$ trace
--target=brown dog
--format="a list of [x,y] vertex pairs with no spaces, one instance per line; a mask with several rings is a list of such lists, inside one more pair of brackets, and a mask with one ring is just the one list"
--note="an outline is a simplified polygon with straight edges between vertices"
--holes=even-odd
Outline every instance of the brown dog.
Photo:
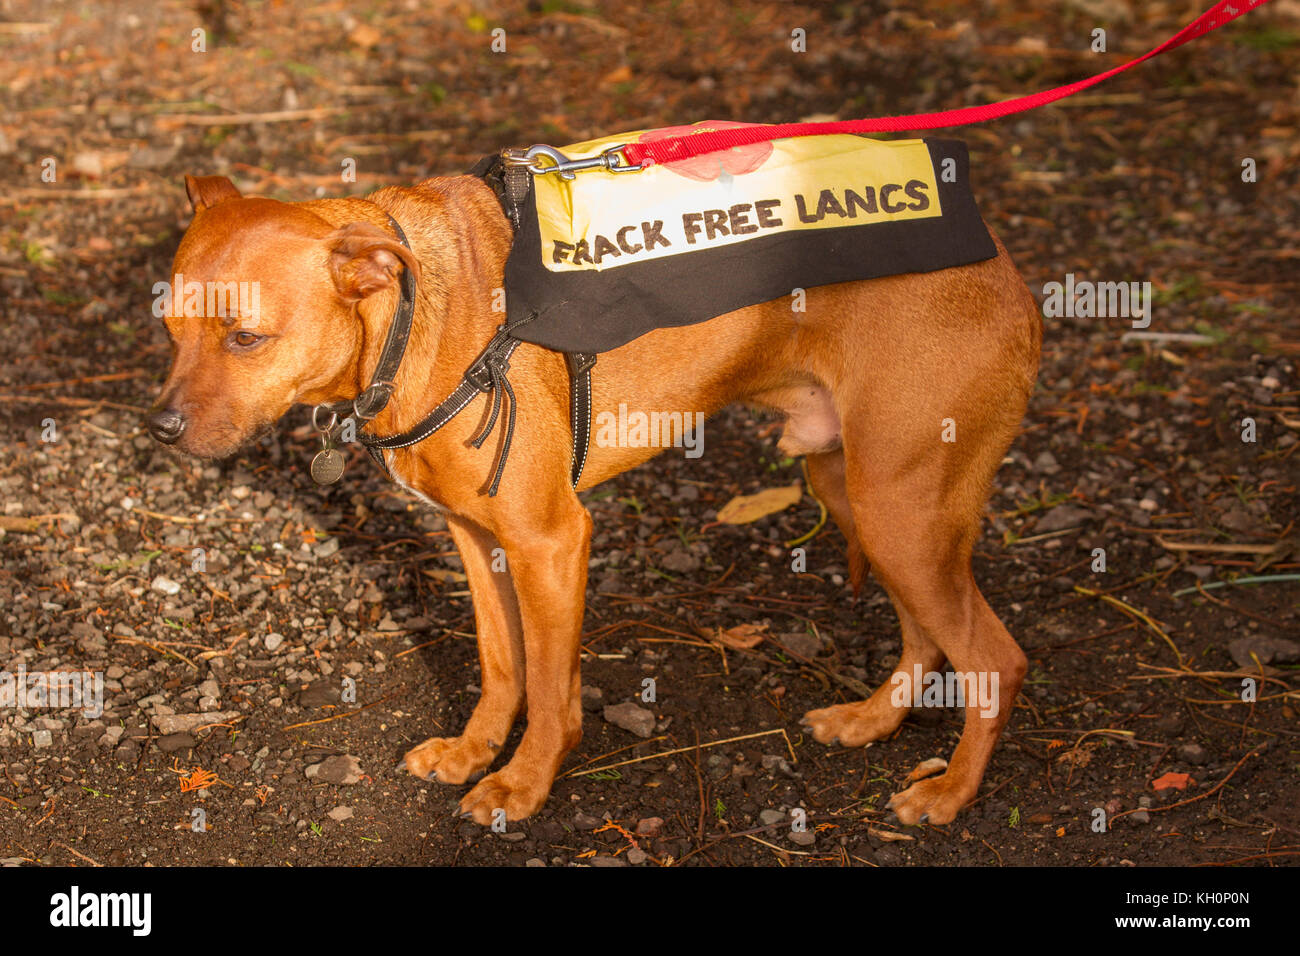
[[[967,700],[964,731],[947,771],[896,794],[889,805],[904,823],[947,823],[974,797],[1026,671],[1026,658],[983,598],[971,574],[971,555],[994,473],[1017,431],[1036,375],[1042,325],[1035,303],[1000,242],[996,258],[956,268],[809,289],[797,324],[787,301],[767,302],[686,327],[657,330],[601,356],[594,382],[594,410],[688,408],[709,414],[732,402],[751,402],[784,413],[783,452],[806,457],[812,487],[845,534],[855,588],[871,567],[901,618],[903,649],[895,676],[937,672],[947,659],[958,672],[997,676],[993,711]],[[390,402],[368,428],[381,437],[409,429],[453,390],[500,323],[491,305],[512,240],[511,228],[490,188],[464,175],[380,190],[367,197],[292,203],[242,196],[227,178],[186,178],[195,216],[180,245],[173,268],[189,282],[260,282],[260,313],[255,326],[241,318],[165,318],[174,346],[173,366],[148,425],[154,437],[196,456],[224,457],[295,405],[352,399],[370,382],[396,305],[403,265],[419,278],[412,337]],[[431,438],[385,455],[397,481],[444,510],[473,594],[483,693],[461,736],[429,739],[406,754],[405,767],[419,777],[457,784],[478,778],[493,764],[518,714],[527,709],[527,728],[511,761],[478,782],[461,800],[461,811],[487,825],[498,807],[517,820],[542,807],[563,758],[581,737],[579,653],[592,519],[569,484],[569,381],[560,354],[523,344],[512,359],[510,376],[519,398],[517,433],[498,496],[482,493],[498,449],[468,443],[488,408],[486,395]],[[887,681],[867,700],[813,711],[804,718],[819,742],[859,746],[893,733],[908,713]],[[591,487],[650,458],[657,449],[592,446],[579,489]],[[492,551],[504,547],[510,573],[493,573]],[[945,418],[957,424],[957,441],[940,440]],[[389,214],[409,237],[410,251],[395,238]]]

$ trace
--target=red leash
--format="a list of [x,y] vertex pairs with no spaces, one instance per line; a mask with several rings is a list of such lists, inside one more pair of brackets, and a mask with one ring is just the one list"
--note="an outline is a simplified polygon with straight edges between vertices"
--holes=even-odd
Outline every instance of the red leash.
[[628,143],[621,150],[628,167],[665,163],[739,146],[783,138],[816,135],[906,131],[953,126],[986,121],[1044,105],[1084,90],[1167,50],[1175,48],[1218,28],[1269,0],[1220,0],[1214,6],[1165,42],[1144,55],[1124,64],[1084,80],[1022,97],[984,105],[930,113],[836,122],[759,125],[704,132],[643,143]]

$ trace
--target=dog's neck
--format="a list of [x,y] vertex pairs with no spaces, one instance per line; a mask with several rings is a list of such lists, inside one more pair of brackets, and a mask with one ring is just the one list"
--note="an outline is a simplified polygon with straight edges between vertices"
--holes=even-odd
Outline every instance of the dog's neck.
[[[387,405],[367,427],[376,436],[396,434],[414,426],[458,385],[466,369],[486,344],[505,315],[491,312],[495,291],[500,285],[511,238],[509,226],[489,188],[473,177],[428,180],[413,188],[387,187],[363,199],[323,200],[312,203],[317,213],[336,225],[363,220],[391,232],[390,215],[403,228],[412,251],[424,266],[416,292],[410,337]],[[369,385],[380,362],[387,334],[400,301],[400,281],[360,302],[354,310],[360,333],[355,358],[338,384],[339,399],[352,399]],[[472,243],[465,236],[474,223],[490,222],[491,241]],[[461,278],[455,288],[447,287],[442,269]],[[447,270],[450,259],[461,259],[460,268]],[[486,259],[474,256],[475,249],[491,253]]]

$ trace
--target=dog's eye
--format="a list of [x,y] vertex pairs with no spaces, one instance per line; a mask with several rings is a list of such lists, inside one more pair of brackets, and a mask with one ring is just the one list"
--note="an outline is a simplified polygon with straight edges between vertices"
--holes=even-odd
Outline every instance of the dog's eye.
[[247,349],[256,345],[265,339],[265,336],[246,330],[239,330],[232,333],[229,339],[230,343],[235,346],[242,349]]

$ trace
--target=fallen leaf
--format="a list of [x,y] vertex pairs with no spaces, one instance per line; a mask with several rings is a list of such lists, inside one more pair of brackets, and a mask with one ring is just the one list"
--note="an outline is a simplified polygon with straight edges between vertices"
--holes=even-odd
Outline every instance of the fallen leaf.
[[758,624],[744,624],[735,626],[724,631],[718,628],[714,640],[729,647],[739,649],[751,649],[763,641],[768,626],[764,623]]
[[750,523],[768,515],[777,513],[799,502],[803,495],[802,483],[796,482],[789,486],[765,489],[752,495],[744,495],[735,497],[720,509],[717,516],[717,521],[728,524],[739,524]]
[[433,569],[431,570],[423,570],[422,573],[428,577],[443,583],[463,583],[467,581],[467,577],[463,573],[450,570],[440,569]]
[[1192,779],[1188,773],[1168,772],[1152,782],[1152,786],[1154,790],[1158,791],[1166,789],[1173,789],[1182,790],[1187,788]]
[[348,38],[351,43],[366,50],[373,48],[382,40],[382,33],[372,25],[365,23],[360,23],[349,33]]

